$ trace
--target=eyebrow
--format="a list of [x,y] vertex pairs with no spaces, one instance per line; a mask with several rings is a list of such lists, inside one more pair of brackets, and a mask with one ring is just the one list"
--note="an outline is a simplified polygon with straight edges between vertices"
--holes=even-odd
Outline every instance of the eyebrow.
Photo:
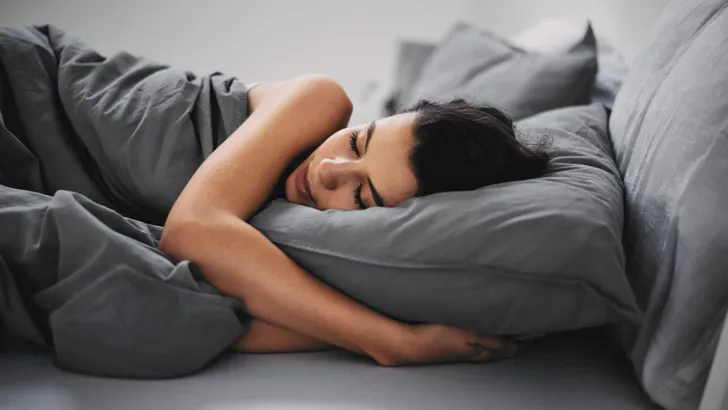
[[[368,183],[371,190],[372,196],[376,205],[381,207],[385,207],[382,199],[375,187],[370,178],[367,178]],[[365,145],[365,151],[368,152],[368,148],[376,127],[376,122],[372,121],[367,128],[367,139]]]
[[372,121],[367,128],[367,140],[365,144],[365,150],[368,150],[368,147],[373,135],[374,131],[376,127],[376,122]]
[[375,202],[377,206],[384,207],[384,205],[381,197],[375,188],[370,178],[367,178],[372,194],[374,201]]

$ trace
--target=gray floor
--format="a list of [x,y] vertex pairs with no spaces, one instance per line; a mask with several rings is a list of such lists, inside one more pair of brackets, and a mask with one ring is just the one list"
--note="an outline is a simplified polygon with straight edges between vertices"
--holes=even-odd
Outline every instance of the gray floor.
[[654,408],[639,388],[629,364],[595,334],[580,332],[548,337],[517,359],[487,364],[466,364],[400,368],[380,368],[365,360],[340,351],[276,355],[235,355],[224,357],[207,370],[192,377],[170,380],[124,380],[97,378],[63,372],[53,367],[51,357],[39,354],[0,354],[0,409],[119,410],[137,409],[174,410],[194,409],[215,410],[244,409],[474,409],[594,409],[625,410]]

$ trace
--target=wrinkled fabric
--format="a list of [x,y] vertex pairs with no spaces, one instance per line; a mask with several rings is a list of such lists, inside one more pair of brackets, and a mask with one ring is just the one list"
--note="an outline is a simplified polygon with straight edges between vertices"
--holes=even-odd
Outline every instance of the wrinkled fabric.
[[625,248],[627,259],[627,273],[640,305],[646,311],[644,327],[629,329],[636,341],[629,346],[633,362],[644,387],[653,399],[668,409],[698,409],[728,307],[728,220],[725,216],[728,200],[728,58],[728,0],[675,0],[667,6],[643,52],[637,57],[617,97],[610,123],[617,163],[624,179],[626,202]]
[[464,23],[459,23],[452,28],[443,43],[439,45],[426,60],[409,94],[400,96],[400,103],[405,107],[413,106],[421,98],[443,102],[456,98],[461,98],[498,107],[516,121],[545,111],[569,106],[589,103],[598,67],[596,40],[590,26],[581,38],[567,52],[553,55],[527,52],[511,45],[508,41]]
[[201,77],[122,52],[107,58],[52,25],[19,29],[0,28],[0,317],[4,332],[54,352],[57,365],[71,371],[118,377],[172,377],[197,372],[242,336],[248,318],[237,300],[221,296],[189,262],[172,260],[157,249],[164,220],[178,195],[199,165],[247,116],[247,88],[239,80],[218,73]]
[[410,322],[440,323],[487,334],[511,335],[525,338],[545,333],[576,329],[624,321],[639,323],[641,315],[624,272],[624,254],[622,245],[623,209],[623,189],[618,171],[613,159],[607,129],[608,111],[600,104],[552,110],[516,123],[518,129],[532,140],[547,135],[552,138],[551,162],[548,172],[539,178],[494,185],[471,191],[443,193],[412,199],[394,208],[376,207],[358,212],[329,210],[323,211],[276,200],[249,221],[300,265],[326,283],[368,306],[391,317]]

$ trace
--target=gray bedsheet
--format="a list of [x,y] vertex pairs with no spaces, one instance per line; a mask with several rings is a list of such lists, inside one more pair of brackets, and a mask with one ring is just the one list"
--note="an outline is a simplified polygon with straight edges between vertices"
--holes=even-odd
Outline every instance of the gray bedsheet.
[[107,58],[53,26],[18,29],[0,28],[0,326],[2,331],[54,352],[57,366],[73,371],[119,377],[174,377],[198,371],[224,351],[243,333],[247,318],[238,301],[219,295],[188,262],[171,260],[157,249],[162,224],[175,199],[201,162],[247,117],[247,88],[237,79],[216,73],[202,78],[122,52]]
[[600,332],[582,331],[549,335],[515,359],[474,365],[466,363],[392,368],[383,368],[346,351],[335,351],[278,355],[225,355],[214,368],[191,377],[160,381],[114,380],[66,374],[49,367],[47,356],[35,354],[0,355],[0,382],[0,410],[37,409],[70,410],[123,410],[142,409],[165,410],[314,410],[636,410],[658,410],[641,390],[628,361]]

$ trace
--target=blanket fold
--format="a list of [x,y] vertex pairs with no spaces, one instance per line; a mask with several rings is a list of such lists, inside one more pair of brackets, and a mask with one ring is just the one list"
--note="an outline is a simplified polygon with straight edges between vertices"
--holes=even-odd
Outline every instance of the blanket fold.
[[24,340],[54,352],[58,366],[73,371],[115,377],[173,377],[197,372],[241,337],[249,318],[238,301],[221,295],[205,281],[188,261],[174,261],[157,249],[166,215],[189,179],[205,158],[247,118],[247,87],[235,78],[216,73],[200,77],[126,53],[104,56],[53,26],[39,26],[20,29],[0,28],[0,326]]

